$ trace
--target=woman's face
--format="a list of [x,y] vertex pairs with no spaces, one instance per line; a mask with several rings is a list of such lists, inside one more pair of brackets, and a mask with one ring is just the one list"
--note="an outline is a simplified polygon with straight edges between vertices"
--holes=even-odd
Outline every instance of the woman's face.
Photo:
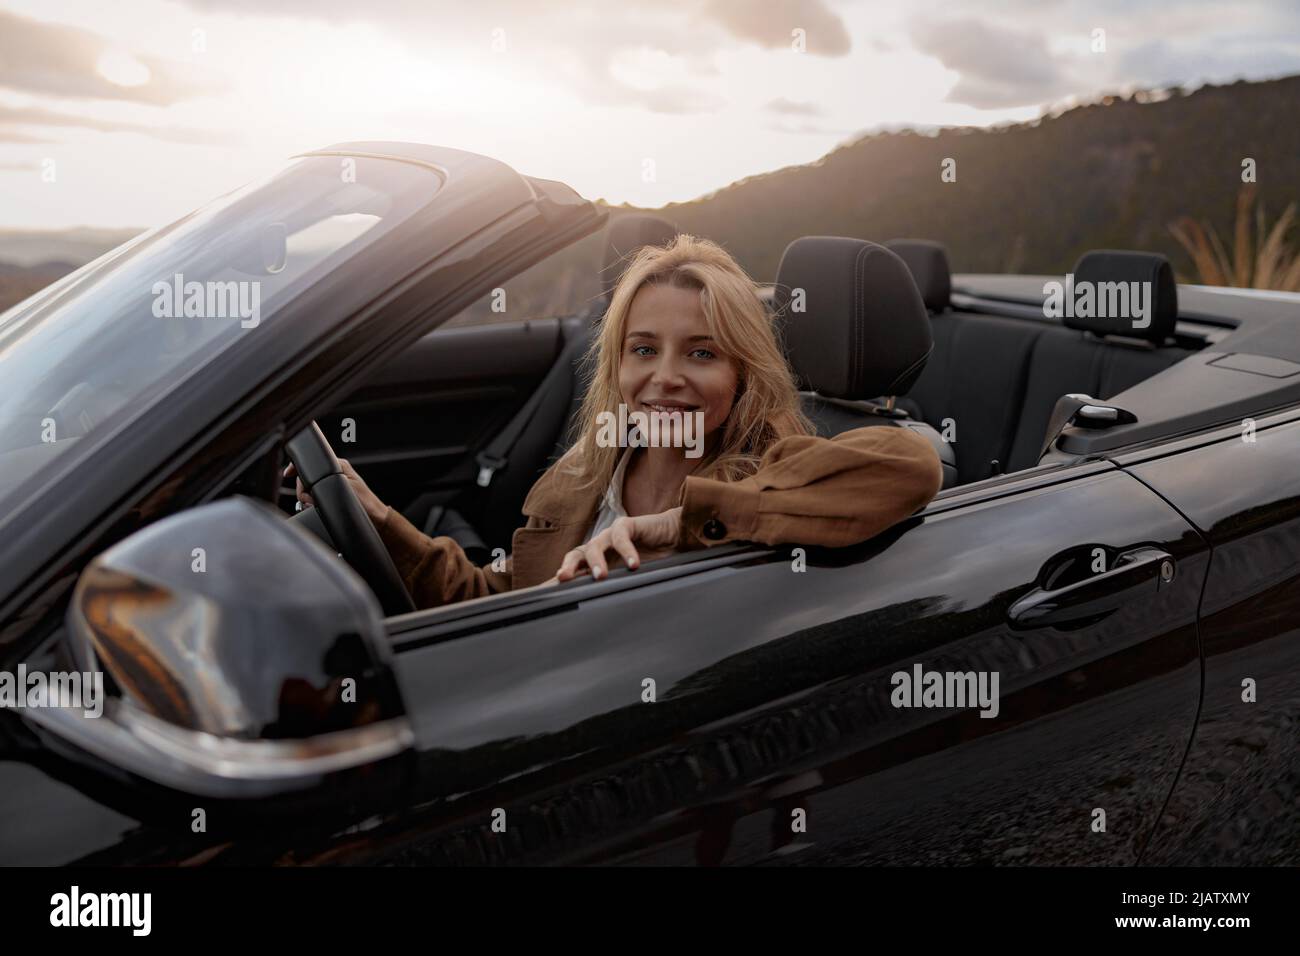
[[635,296],[629,310],[620,360],[619,382],[621,397],[629,412],[703,412],[703,435],[710,436],[723,426],[729,416],[739,382],[739,374],[735,361],[723,352],[711,335],[700,301],[700,290],[661,284],[644,285]]

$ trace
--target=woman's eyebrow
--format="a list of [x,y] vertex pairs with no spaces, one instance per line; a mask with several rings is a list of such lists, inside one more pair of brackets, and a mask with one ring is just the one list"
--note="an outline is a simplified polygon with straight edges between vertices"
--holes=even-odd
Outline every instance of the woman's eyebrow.
[[[655,333],[647,331],[631,331],[626,334],[626,338],[631,338],[638,337],[658,340],[659,336]],[[701,334],[687,337],[686,342],[709,341],[713,341],[714,336],[707,334]]]

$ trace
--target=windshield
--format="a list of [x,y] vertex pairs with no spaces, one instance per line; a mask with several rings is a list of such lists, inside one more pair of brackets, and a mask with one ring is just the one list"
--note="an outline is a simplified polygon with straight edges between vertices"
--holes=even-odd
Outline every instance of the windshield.
[[257,335],[294,296],[428,203],[443,181],[431,168],[377,158],[318,156],[299,159],[269,178],[229,194],[176,223],[134,239],[0,315],[0,502],[95,434],[106,434],[244,336]]

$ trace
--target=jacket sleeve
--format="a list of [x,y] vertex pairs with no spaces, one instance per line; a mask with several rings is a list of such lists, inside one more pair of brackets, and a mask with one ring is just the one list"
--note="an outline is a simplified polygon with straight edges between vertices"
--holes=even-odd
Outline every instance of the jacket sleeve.
[[421,532],[390,505],[383,519],[376,526],[417,608],[425,609],[511,590],[512,558],[506,558],[506,571],[500,572],[474,565],[457,542],[448,536],[430,537]]
[[919,510],[937,494],[942,485],[942,465],[936,452],[923,437],[903,428],[872,426],[844,432],[831,439],[802,435],[780,439],[769,448],[754,476],[733,483],[693,476],[685,481],[678,546],[684,550],[741,540],[770,545],[793,544],[840,547],[863,542]]

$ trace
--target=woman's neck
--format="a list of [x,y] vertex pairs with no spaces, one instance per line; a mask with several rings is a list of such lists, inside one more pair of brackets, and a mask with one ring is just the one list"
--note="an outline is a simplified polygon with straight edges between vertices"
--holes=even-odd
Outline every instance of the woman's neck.
[[668,446],[652,447],[632,447],[627,452],[631,457],[625,470],[623,487],[621,491],[623,507],[629,516],[661,513],[676,506],[680,489],[685,479],[715,457],[723,438],[723,429],[717,429],[705,435],[701,457],[686,457],[685,449]]
[[622,491],[624,508],[630,516],[661,513],[675,506],[679,490],[685,478],[693,472],[699,463],[699,458],[687,458],[681,448],[659,447],[655,448],[634,448],[629,452],[632,456],[627,468]]

